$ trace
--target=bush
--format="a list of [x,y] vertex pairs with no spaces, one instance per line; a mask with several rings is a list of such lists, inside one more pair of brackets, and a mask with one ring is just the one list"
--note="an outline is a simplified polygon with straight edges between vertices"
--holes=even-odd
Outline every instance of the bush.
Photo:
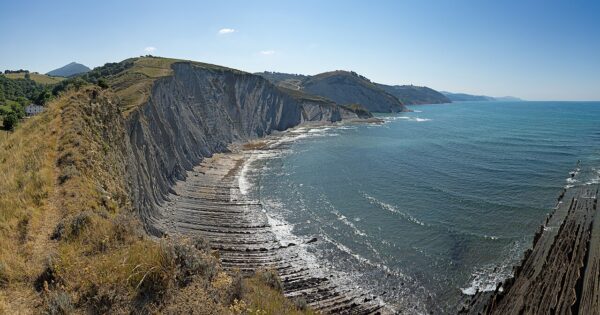
[[8,276],[6,267],[4,263],[2,262],[0,262],[0,288],[5,287],[9,282],[9,278]]
[[236,300],[242,300],[242,298],[244,294],[244,285],[243,278],[240,272],[236,271],[232,276],[232,281],[227,293],[228,303],[231,304]]
[[306,311],[308,308],[308,304],[305,298],[301,296],[300,296],[293,299],[293,302],[297,309],[301,311]]
[[54,240],[58,240],[71,238],[78,237],[82,233],[84,229],[92,223],[93,212],[89,211],[85,211],[78,214],[70,219],[64,219],[59,222],[52,233],[50,238]]
[[268,269],[270,270],[263,271],[259,271],[257,275],[258,275],[258,277],[262,282],[275,290],[279,292],[283,292],[283,286],[281,281],[276,271],[272,269]]
[[37,278],[35,281],[34,286],[37,291],[45,291],[56,286],[58,281],[57,277],[57,273],[56,262],[57,258],[53,256],[49,256],[46,260],[45,267],[43,271]]
[[64,315],[71,314],[74,309],[71,298],[66,292],[62,291],[57,291],[51,293],[46,299],[46,314],[51,315]]
[[106,89],[110,87],[109,86],[106,81],[105,79],[99,79],[98,82],[98,86],[102,88],[102,89]]
[[206,281],[210,282],[214,278],[218,271],[218,261],[213,257],[202,253],[193,246],[185,242],[179,242],[173,245],[172,249],[178,269],[178,278],[180,285],[188,285],[196,275],[201,275]]
[[195,236],[192,240],[194,247],[199,250],[205,252],[210,252],[211,246],[210,248],[210,243],[204,237],[200,236]]
[[14,130],[18,122],[18,118],[16,113],[12,112],[11,112],[4,116],[3,121],[3,125],[5,130]]
[[70,224],[70,227],[69,236],[74,237],[75,237],[79,236],[84,229],[92,222],[92,218],[93,214],[89,211],[85,211],[80,213],[73,218]]

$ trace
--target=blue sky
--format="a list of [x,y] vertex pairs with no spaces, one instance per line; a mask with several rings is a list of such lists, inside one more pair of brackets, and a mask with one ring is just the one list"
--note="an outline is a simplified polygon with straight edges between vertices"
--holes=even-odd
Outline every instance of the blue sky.
[[252,72],[265,70],[309,74],[338,69],[353,70],[381,83],[426,85],[436,89],[496,96],[513,95],[532,100],[600,100],[600,1],[312,1],[112,1],[14,1],[0,0],[0,69],[24,68],[43,73],[75,60],[92,67],[150,52],[155,55],[189,59],[224,65]]

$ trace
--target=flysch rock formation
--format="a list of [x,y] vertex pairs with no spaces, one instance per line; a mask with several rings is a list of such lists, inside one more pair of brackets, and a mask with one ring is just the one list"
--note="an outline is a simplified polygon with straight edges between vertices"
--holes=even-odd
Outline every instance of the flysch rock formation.
[[286,296],[303,296],[312,307],[325,313],[340,314],[376,314],[382,312],[379,300],[358,291],[341,288],[327,276],[319,275],[318,267],[310,269],[298,256],[283,254],[290,244],[279,244],[258,202],[240,197],[237,179],[243,165],[245,153],[218,154],[229,152],[231,143],[243,143],[300,125],[311,123],[328,123],[363,118],[365,114],[360,114],[324,99],[289,93],[259,76],[217,66],[207,67],[189,62],[176,62],[171,65],[172,75],[160,78],[153,83],[148,101],[129,113],[125,123],[129,181],[133,201],[148,232],[157,236],[179,234],[199,234],[207,238],[220,253],[225,267],[250,272],[258,269],[276,268],[283,280]]
[[572,188],[563,191],[558,200],[558,205],[534,237],[533,247],[525,253],[521,265],[515,268],[513,277],[500,284],[494,292],[479,292],[459,313],[464,314],[600,314],[600,218],[597,201],[600,185],[592,184]]
[[229,153],[217,154],[205,160],[188,173],[187,180],[178,182],[161,209],[164,219],[162,223],[165,230],[181,235],[198,235],[206,238],[214,249],[218,249],[223,265],[226,269],[238,269],[243,272],[250,273],[260,269],[276,269],[282,279],[285,295],[292,299],[301,297],[314,309],[327,314],[379,314],[388,312],[377,298],[355,288],[345,288],[332,272],[308,262],[299,247],[314,242],[316,238],[305,240],[303,244],[284,242],[277,237],[259,200],[255,200],[240,187],[243,170],[246,163],[251,163],[253,156],[270,153],[279,149],[279,141],[272,139],[260,142],[260,149],[253,145],[244,149],[238,147]]
[[261,77],[247,73],[226,69],[208,69],[184,62],[172,64],[173,75],[159,79],[154,83],[149,101],[130,114],[126,122],[128,134],[130,165],[130,187],[134,187],[133,198],[142,220],[150,233],[157,235],[163,233],[153,225],[160,217],[157,207],[161,204],[175,182],[186,178],[186,171],[190,170],[205,158],[226,151],[229,144],[238,141],[245,141],[267,135],[275,131],[281,131],[308,122],[334,122],[342,120],[359,118],[357,114],[330,101],[299,99],[288,94]]

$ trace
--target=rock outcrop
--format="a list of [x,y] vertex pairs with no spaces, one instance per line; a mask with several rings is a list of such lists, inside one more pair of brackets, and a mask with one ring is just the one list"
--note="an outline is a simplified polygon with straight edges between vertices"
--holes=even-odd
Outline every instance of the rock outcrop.
[[175,181],[185,179],[186,170],[190,170],[204,158],[216,153],[225,151],[231,142],[244,141],[269,134],[274,131],[281,131],[303,123],[316,121],[331,122],[360,117],[355,112],[325,100],[293,95],[258,76],[224,68],[206,68],[187,62],[172,63],[173,74],[154,81],[150,97],[146,103],[129,114],[127,123],[130,145],[131,184],[136,207],[151,233],[160,234],[153,224],[159,216],[157,206],[163,203]]
[[224,68],[207,67],[187,62],[176,62],[171,65],[173,74],[156,79],[147,102],[129,113],[126,119],[130,183],[132,199],[147,230],[153,235],[200,235],[210,241],[213,248],[218,249],[224,267],[250,273],[259,269],[275,268],[282,277],[285,295],[292,298],[303,298],[313,307],[326,313],[373,314],[381,312],[381,304],[373,297],[363,293],[340,289],[325,276],[318,277],[302,263],[302,257],[282,254],[290,244],[283,246],[277,241],[259,202],[245,198],[240,192],[239,179],[245,154],[216,154],[227,152],[232,143],[242,143],[305,123],[328,123],[342,120],[371,117],[370,113],[337,105],[329,100],[276,86],[260,76]]
[[559,204],[534,237],[533,248],[526,252],[520,266],[514,268],[514,276],[499,284],[495,292],[480,292],[461,310],[460,314],[600,314],[600,218],[597,201],[599,190],[599,184],[593,184],[573,188],[565,191],[559,196]]
[[341,105],[359,105],[371,112],[396,112],[407,111],[406,107],[399,99],[385,91],[379,85],[372,82],[368,79],[354,72],[342,71],[338,70],[319,74],[312,76],[298,75],[282,73],[266,72],[256,73],[277,85],[289,89],[323,97]]

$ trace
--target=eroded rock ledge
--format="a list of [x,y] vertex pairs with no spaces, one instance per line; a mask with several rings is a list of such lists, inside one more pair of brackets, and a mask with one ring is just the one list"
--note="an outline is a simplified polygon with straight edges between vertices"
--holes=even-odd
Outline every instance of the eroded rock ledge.
[[477,294],[468,305],[461,310],[460,314],[600,314],[600,218],[597,199],[600,185],[594,184],[576,187],[563,191],[559,197],[557,207],[534,237],[533,248],[526,252],[520,266],[515,268],[513,277],[498,285],[495,292]]
[[[206,159],[187,174],[187,179],[176,184],[161,210],[163,219],[160,223],[162,229],[181,235],[199,235],[209,240],[211,247],[219,250],[223,267],[227,269],[238,269],[248,274],[260,269],[276,269],[282,279],[285,295],[293,299],[301,296],[314,309],[327,314],[379,314],[384,311],[381,304],[377,298],[355,289],[344,289],[337,284],[335,277],[316,266],[308,264],[295,249],[303,244],[285,243],[280,242],[274,233],[260,201],[251,199],[240,191],[240,178],[245,163],[249,163],[250,156],[276,150],[276,140],[261,141],[260,149],[255,145],[234,149],[230,153],[218,154]],[[305,243],[312,243],[315,239],[307,239]]]
[[230,152],[230,143],[242,143],[307,123],[329,123],[347,119],[360,119],[363,115],[325,99],[288,93],[259,76],[221,68],[208,68],[185,62],[177,62],[172,65],[173,74],[156,80],[153,84],[149,100],[129,114],[126,121],[129,184],[134,204],[148,232],[157,236],[172,234],[198,234],[204,236],[220,254],[224,267],[250,273],[258,269],[275,268],[283,279],[285,294],[290,297],[302,296],[312,307],[325,313],[346,314],[377,314],[382,307],[376,298],[359,292],[338,288],[328,275],[323,275],[310,268],[298,255],[284,254],[292,245],[279,243],[266,219],[260,203],[245,198],[239,192],[238,180],[247,152],[241,151]]

